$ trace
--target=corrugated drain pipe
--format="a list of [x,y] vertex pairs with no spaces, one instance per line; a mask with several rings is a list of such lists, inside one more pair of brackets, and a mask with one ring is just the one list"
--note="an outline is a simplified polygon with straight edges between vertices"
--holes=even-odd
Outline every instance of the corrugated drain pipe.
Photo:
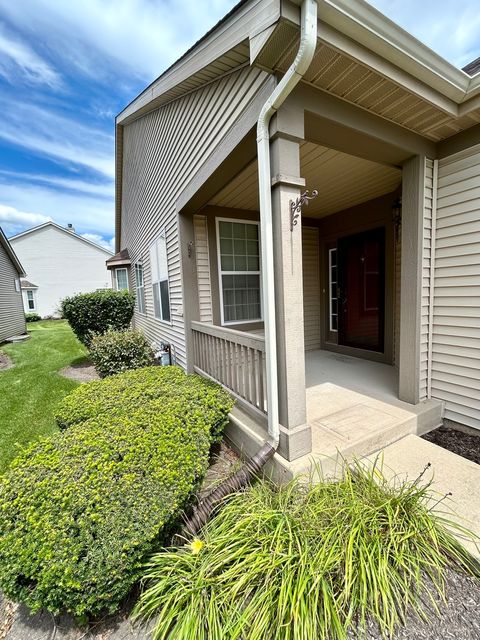
[[275,304],[275,296],[271,185],[270,146],[269,124],[273,116],[309,68],[315,52],[317,39],[317,0],[303,0],[301,7],[301,38],[296,58],[263,106],[257,124],[257,145],[260,205],[260,218],[262,261],[262,296],[265,332],[266,370],[268,421],[268,438],[256,454],[236,473],[221,484],[216,489],[200,502],[191,518],[187,522],[185,528],[188,533],[194,535],[205,525],[213,509],[223,498],[247,485],[274,454],[279,445],[279,420]]

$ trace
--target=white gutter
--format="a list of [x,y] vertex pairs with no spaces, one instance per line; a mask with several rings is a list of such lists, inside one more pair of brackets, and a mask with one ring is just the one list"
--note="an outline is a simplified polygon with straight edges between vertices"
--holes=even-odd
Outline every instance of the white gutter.
[[279,417],[275,306],[275,287],[274,276],[271,181],[269,125],[272,117],[281,106],[308,69],[314,56],[317,40],[317,0],[303,0],[301,6],[301,38],[296,58],[262,108],[257,125],[257,143],[259,187],[262,271],[262,296],[265,330],[266,370],[269,443],[276,449],[279,442]]

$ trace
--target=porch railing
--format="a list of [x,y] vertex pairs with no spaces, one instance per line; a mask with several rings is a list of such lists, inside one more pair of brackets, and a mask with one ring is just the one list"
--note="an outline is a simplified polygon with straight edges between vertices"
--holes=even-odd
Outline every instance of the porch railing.
[[194,370],[198,373],[215,380],[228,389],[241,403],[245,403],[247,407],[266,416],[267,411],[266,400],[265,347],[265,342],[262,337],[231,329],[194,321],[191,325],[193,336],[194,360]]

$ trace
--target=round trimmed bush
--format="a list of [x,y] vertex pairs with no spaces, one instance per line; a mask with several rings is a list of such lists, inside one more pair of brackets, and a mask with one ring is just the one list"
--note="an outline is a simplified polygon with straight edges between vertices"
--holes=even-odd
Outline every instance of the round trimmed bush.
[[109,329],[105,334],[96,335],[91,339],[89,349],[90,356],[97,372],[102,378],[133,369],[145,367],[154,364],[154,352],[142,332],[133,330],[118,331]]
[[[78,409],[73,423],[64,417],[65,431],[31,445],[18,457],[0,480],[0,587],[9,598],[23,602],[34,611],[44,608],[52,612],[67,611],[77,616],[95,615],[104,611],[113,612],[137,580],[146,557],[165,537],[177,520],[207,468],[212,426],[224,423],[232,402],[221,388],[206,384],[202,395],[212,401],[202,406],[199,379],[173,367],[154,367],[130,372],[79,387],[63,405]],[[176,397],[169,392],[180,380],[186,392]],[[189,383],[198,402],[185,403]],[[116,394],[115,411],[110,406],[111,394]],[[153,387],[164,388],[164,392],[153,393]]]
[[104,333],[110,329],[119,330],[128,329],[134,312],[135,296],[127,290],[118,291],[110,290],[101,290],[90,293],[80,294],[65,298],[61,304],[61,314],[68,322],[78,339],[88,347],[94,335]]
[[25,314],[25,319],[27,323],[33,322],[37,322],[41,320],[41,316],[38,314],[34,312],[30,312]]

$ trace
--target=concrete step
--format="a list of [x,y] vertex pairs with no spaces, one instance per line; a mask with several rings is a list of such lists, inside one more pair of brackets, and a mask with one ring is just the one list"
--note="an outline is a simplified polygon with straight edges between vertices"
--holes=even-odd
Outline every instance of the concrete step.
[[[382,468],[384,476],[391,481],[395,479],[412,481],[416,480],[425,468],[427,464],[431,465],[423,475],[422,482],[432,481],[432,489],[435,493],[432,503],[433,509],[471,531],[480,537],[480,493],[477,489],[480,485],[480,466],[462,457],[414,435],[409,435],[388,446],[379,453],[367,457],[365,461],[370,465],[376,461]],[[471,541],[460,538],[461,542],[475,555],[480,558],[480,548]],[[435,503],[449,493],[453,494],[436,505]]]
[[21,334],[23,335],[18,335],[10,337],[5,340],[5,342],[13,343],[18,342],[22,342],[29,339],[31,335],[27,334]]

